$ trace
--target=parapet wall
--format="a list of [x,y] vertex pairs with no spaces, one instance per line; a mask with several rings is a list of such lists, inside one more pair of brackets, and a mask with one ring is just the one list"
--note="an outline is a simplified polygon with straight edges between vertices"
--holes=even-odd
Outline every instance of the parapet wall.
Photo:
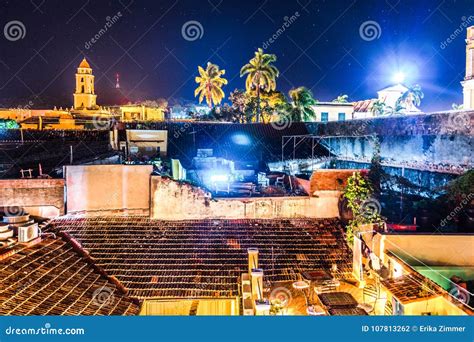
[[338,136],[369,135],[376,134],[380,136],[404,136],[427,135],[457,135],[474,136],[474,110],[467,111],[451,111],[427,114],[411,115],[401,115],[385,116],[374,118],[350,120],[342,122],[336,122],[320,123],[310,128],[313,134],[324,136]]
[[150,178],[153,168],[151,165],[84,165],[82,166],[66,166],[65,170],[67,189],[67,213],[87,212],[89,214],[97,213],[102,214],[121,214],[125,213],[136,214],[148,214],[150,202]]
[[9,207],[20,207],[31,214],[48,217],[64,214],[65,210],[64,201],[64,180],[60,179],[18,179],[16,180],[0,180],[0,206],[5,210]]
[[299,196],[279,197],[228,198],[211,199],[209,193],[199,188],[158,176],[151,176],[151,205],[150,214],[152,218],[168,220],[199,219],[246,219],[300,218],[302,217],[315,218],[339,217],[338,208],[339,191],[322,191],[317,193],[318,197]]

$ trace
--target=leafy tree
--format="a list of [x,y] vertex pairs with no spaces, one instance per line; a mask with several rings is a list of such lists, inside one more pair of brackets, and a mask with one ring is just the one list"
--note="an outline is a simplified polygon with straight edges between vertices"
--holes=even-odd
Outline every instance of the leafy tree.
[[[236,111],[240,112],[240,118],[238,122],[247,123],[256,121],[256,115],[258,102],[256,98],[250,94],[242,90],[235,89],[230,95],[229,98],[232,104],[232,108]],[[287,103],[286,98],[283,93],[276,91],[272,91],[270,92],[262,92],[259,105],[260,107],[261,117],[263,122],[270,122],[274,116],[282,111]]]
[[424,94],[420,86],[418,84],[408,88],[408,90],[403,93],[397,101],[396,106],[400,105],[405,108],[410,108],[413,106],[419,107],[421,103],[421,101],[424,97]]
[[337,97],[337,98],[332,101],[334,103],[348,103],[348,95],[344,94],[343,96],[342,94]]
[[387,106],[386,105],[385,110],[384,114],[389,115],[394,115],[403,114],[405,108],[403,104],[398,102],[395,105],[395,107]]
[[277,60],[276,55],[264,53],[263,49],[259,48],[255,53],[255,56],[245,65],[240,69],[240,77],[247,75],[246,82],[246,91],[250,94],[256,93],[257,103],[256,109],[257,113],[256,121],[260,122],[261,109],[260,107],[261,93],[273,91],[276,89],[276,79],[279,75],[279,70],[272,64]]
[[204,69],[200,66],[198,66],[199,76],[195,77],[195,81],[198,85],[194,94],[196,98],[199,94],[199,104],[205,98],[208,105],[211,108],[213,104],[216,105],[220,104],[225,95],[222,89],[223,85],[227,85],[228,81],[220,76],[225,75],[225,70],[220,70],[218,66],[209,62],[208,61],[206,69]]
[[288,105],[287,99],[284,94],[278,91],[273,91],[269,92],[262,93],[261,103],[260,104],[262,116],[262,121],[267,123],[275,119],[279,118],[280,115],[286,115],[286,109]]
[[289,95],[292,101],[292,103],[288,105],[287,114],[293,122],[298,122],[313,121],[316,115],[313,106],[317,104],[317,100],[314,99],[311,91],[304,87],[299,87],[289,91]]
[[373,115],[376,116],[380,116],[386,113],[386,106],[385,102],[382,101],[378,99],[379,100],[374,101],[370,110]]

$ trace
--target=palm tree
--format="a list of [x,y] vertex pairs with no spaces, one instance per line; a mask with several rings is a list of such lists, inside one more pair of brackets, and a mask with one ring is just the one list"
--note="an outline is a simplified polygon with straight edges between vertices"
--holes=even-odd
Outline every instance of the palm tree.
[[398,114],[402,114],[404,113],[406,108],[405,107],[402,102],[398,102],[398,100],[395,105],[395,107],[387,106],[386,105],[384,114],[393,115]]
[[342,94],[337,97],[337,98],[332,101],[334,103],[348,103],[348,95],[344,94],[343,96]]
[[205,97],[208,105],[211,109],[213,104],[216,105],[220,104],[225,95],[221,87],[229,82],[227,80],[221,77],[221,76],[225,74],[225,70],[220,70],[218,66],[209,62],[208,61],[206,69],[204,69],[200,66],[198,66],[198,70],[200,75],[195,78],[195,82],[198,83],[198,87],[196,88],[194,93],[195,97],[199,95],[199,103],[201,103]]
[[249,63],[243,66],[240,71],[240,77],[247,75],[246,82],[246,89],[248,93],[255,91],[257,99],[257,122],[260,122],[260,115],[261,111],[260,104],[260,99],[261,91],[269,92],[276,90],[276,79],[279,75],[279,71],[272,63],[277,60],[276,55],[264,53],[260,47],[255,53],[255,57],[250,60]]
[[292,103],[288,111],[291,119],[295,122],[308,121],[314,120],[316,115],[312,107],[317,104],[317,100],[314,99],[311,91],[304,87],[298,87],[289,91],[289,95],[292,101]]
[[370,110],[373,115],[375,116],[379,116],[385,114],[386,110],[386,103],[379,99],[374,101]]
[[424,93],[422,91],[421,87],[418,85],[414,85],[404,92],[397,101],[397,105],[404,105],[405,108],[409,108],[413,106],[419,107],[421,103],[421,101],[424,97]]

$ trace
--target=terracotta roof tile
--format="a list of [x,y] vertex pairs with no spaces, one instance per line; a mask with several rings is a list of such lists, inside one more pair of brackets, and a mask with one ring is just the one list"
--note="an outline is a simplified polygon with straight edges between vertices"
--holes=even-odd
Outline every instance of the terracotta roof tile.
[[299,273],[307,270],[322,269],[330,270],[333,264],[337,264],[340,278],[351,278],[351,253],[344,241],[341,223],[336,220],[310,220],[306,219],[278,220],[210,220],[160,221],[142,217],[91,217],[87,218],[65,217],[53,221],[54,229],[68,233],[78,241],[99,267],[103,268],[108,275],[115,276],[129,291],[130,296],[139,298],[182,297],[204,298],[213,297],[233,297],[238,295],[238,277],[247,270],[247,248],[255,247],[259,249],[260,266],[265,270],[265,281],[293,281],[298,279]]
[[73,249],[72,245],[58,238],[47,238],[32,246],[28,247],[17,244],[13,248],[14,253],[0,261],[0,314],[5,315],[132,315],[138,314],[139,308],[135,301],[122,294],[111,280],[102,274]]

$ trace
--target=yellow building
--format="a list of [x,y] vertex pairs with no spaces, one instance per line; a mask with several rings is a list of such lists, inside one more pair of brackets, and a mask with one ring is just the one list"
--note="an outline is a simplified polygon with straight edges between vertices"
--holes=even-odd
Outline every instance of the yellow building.
[[94,75],[92,74],[92,70],[89,64],[84,57],[78,68],[75,76],[76,80],[76,89],[74,95],[74,109],[79,110],[87,109],[88,110],[95,110],[99,108],[96,103],[97,95],[95,94],[94,83]]
[[165,117],[163,109],[158,107],[153,107],[142,105],[126,105],[120,107],[121,117],[121,121],[164,121]]

